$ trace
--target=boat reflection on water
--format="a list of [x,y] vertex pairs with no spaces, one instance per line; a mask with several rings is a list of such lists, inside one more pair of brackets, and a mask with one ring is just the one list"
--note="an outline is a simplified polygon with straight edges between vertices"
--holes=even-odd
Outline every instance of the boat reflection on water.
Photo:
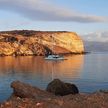
[[0,77],[3,76],[12,75],[13,77],[19,74],[18,78],[19,77],[21,76],[23,79],[23,76],[20,75],[24,75],[24,76],[24,80],[26,78],[25,76],[30,77],[34,76],[32,77],[38,76],[42,78],[39,80],[45,79],[49,79],[49,81],[52,77],[52,70],[53,72],[53,78],[69,79],[74,78],[80,77],[80,73],[83,66],[83,55],[74,55],[76,56],[72,56],[66,57],[69,59],[62,61],[47,61],[42,58],[44,57],[31,57],[33,56],[25,57],[1,57],[0,60]]
[[[70,56],[67,60],[61,61],[47,61],[46,65],[47,63],[49,70],[49,72],[52,72],[52,76],[51,74],[52,80],[56,78],[58,78],[62,80],[67,80],[68,81],[72,79],[73,77],[73,79],[81,77],[80,76],[83,65],[83,56],[82,55],[78,56],[79,55],[75,56]],[[46,72],[45,75],[47,74],[47,70],[44,72]]]

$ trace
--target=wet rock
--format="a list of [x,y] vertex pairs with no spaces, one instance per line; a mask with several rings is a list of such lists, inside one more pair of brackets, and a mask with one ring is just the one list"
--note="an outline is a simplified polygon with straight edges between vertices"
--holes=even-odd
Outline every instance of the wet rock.
[[49,83],[46,89],[47,91],[53,93],[53,94],[62,96],[70,94],[75,94],[79,93],[79,91],[77,87],[76,86],[76,85],[68,83],[65,83],[61,81],[58,79],[54,79],[53,81]]

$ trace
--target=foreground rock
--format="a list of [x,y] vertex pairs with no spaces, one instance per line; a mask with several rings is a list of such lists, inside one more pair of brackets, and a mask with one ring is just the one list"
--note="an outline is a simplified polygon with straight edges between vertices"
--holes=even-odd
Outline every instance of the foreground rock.
[[58,79],[54,79],[53,81],[48,84],[46,91],[53,93],[53,94],[62,96],[70,94],[75,94],[79,93],[79,91],[77,87],[76,86],[76,85],[68,83],[65,83],[61,81]]
[[[19,31],[14,31],[0,32],[0,55],[5,56],[5,55],[9,56],[14,55],[14,56],[21,55],[45,55],[53,53],[60,54],[65,54],[69,53],[80,54],[84,53],[84,47],[83,42],[79,36],[76,33],[72,32],[55,32],[51,32],[45,31],[47,32],[41,31],[34,31],[23,30]],[[52,50],[52,46],[53,44],[53,48]]]
[[16,81],[12,83],[11,86],[13,89],[13,95],[16,96],[23,98],[29,98],[40,99],[44,99],[48,98],[53,97],[53,95],[43,90],[40,90],[40,89],[36,87],[32,87],[31,85],[23,83],[19,81]]
[[89,94],[82,94],[72,95],[72,94],[64,96],[55,96],[43,90],[38,89],[37,87],[33,87],[28,84],[23,83],[18,81],[16,81],[11,84],[13,85],[11,85],[14,90],[13,94],[10,99],[5,102],[1,104],[0,103],[0,108],[108,108],[108,93],[100,92]]

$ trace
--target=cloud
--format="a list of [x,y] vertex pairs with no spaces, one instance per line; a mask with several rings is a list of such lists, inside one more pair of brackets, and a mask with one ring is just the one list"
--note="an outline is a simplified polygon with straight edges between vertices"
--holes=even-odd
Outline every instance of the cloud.
[[85,41],[89,41],[102,42],[108,42],[108,31],[104,31],[106,32],[97,32],[89,33],[82,35],[81,35]]
[[66,9],[58,7],[57,6],[50,3],[50,0],[0,0],[0,9],[2,9],[10,11],[17,12],[19,14],[32,20],[41,21],[70,21],[83,23],[104,22],[106,21],[106,18],[101,16],[92,15],[82,14],[82,13],[71,10]]

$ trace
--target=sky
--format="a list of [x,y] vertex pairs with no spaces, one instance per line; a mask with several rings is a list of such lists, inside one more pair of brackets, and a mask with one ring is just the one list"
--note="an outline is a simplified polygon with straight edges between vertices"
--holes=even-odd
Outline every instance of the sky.
[[84,34],[96,32],[104,32],[108,31],[108,0],[0,0],[0,31],[12,30],[16,30],[26,29],[31,30],[58,31],[71,31],[76,32],[79,34]]

